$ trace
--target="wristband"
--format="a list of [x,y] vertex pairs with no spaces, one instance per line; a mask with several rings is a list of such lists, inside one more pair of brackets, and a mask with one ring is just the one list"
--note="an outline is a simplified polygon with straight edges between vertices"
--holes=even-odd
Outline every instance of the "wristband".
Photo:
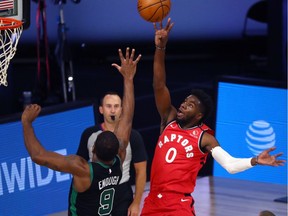
[[258,162],[258,156],[256,156],[256,160],[255,161],[256,165],[260,164]]
[[166,51],[166,47],[162,47],[155,45],[156,49],[164,51],[165,49]]

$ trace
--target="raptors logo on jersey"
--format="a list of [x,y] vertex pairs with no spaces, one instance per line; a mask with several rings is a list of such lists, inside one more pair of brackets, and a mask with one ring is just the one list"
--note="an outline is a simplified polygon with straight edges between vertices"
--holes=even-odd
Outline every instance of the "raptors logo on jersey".
[[[155,151],[151,171],[151,178],[152,186],[151,191],[165,191],[181,193],[192,193],[194,189],[198,173],[206,161],[207,156],[208,154],[201,151],[200,146],[200,141],[203,134],[206,131],[210,133],[212,132],[210,128],[204,124],[184,130],[174,121],[166,126],[163,132],[160,136]],[[154,173],[163,173],[164,178],[154,178]]]

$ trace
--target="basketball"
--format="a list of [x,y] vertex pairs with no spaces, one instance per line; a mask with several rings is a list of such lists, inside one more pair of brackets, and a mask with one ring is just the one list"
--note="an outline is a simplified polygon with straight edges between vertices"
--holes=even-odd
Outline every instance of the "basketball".
[[141,17],[145,20],[149,22],[159,22],[161,21],[169,14],[171,6],[171,1],[169,0],[138,0],[138,11]]

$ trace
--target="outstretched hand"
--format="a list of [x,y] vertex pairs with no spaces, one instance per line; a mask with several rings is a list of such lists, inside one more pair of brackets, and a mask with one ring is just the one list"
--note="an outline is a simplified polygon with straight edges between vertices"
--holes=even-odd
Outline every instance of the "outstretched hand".
[[32,123],[38,116],[41,110],[41,106],[40,106],[36,104],[31,104],[27,106],[26,107],[22,114],[21,120],[23,124],[26,123]]
[[141,211],[140,212],[140,208],[139,204],[137,204],[133,202],[132,202],[129,207],[128,210],[128,216],[137,216],[139,215]]
[[141,54],[139,54],[137,58],[134,60],[135,53],[135,49],[132,49],[131,54],[130,53],[130,49],[131,48],[127,47],[125,57],[124,56],[121,49],[118,50],[119,54],[119,57],[121,62],[121,66],[117,65],[119,64],[113,63],[112,66],[114,67],[121,73],[124,78],[127,77],[125,78],[133,79],[134,76],[136,72],[138,62],[139,62],[141,58]]
[[171,18],[168,18],[168,20],[166,25],[163,29],[163,24],[161,21],[158,28],[156,24],[157,23],[153,23],[154,28],[155,32],[155,45],[161,48],[165,48],[168,41],[168,37],[169,33],[171,30],[174,24],[175,23],[171,23]]
[[278,160],[276,159],[284,153],[281,153],[283,152],[272,155],[268,154],[277,148],[275,146],[264,151],[258,155],[258,163],[262,165],[277,166],[283,166],[286,161],[287,160]]

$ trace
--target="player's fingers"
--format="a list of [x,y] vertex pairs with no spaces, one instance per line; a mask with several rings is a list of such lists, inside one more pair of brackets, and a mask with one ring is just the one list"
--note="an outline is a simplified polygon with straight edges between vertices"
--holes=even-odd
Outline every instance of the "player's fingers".
[[171,22],[171,18],[169,17],[167,21],[167,23],[165,29],[168,30]]
[[126,49],[126,60],[130,59],[129,58],[129,54],[130,48],[128,46]]
[[276,149],[275,145],[274,147],[272,147],[266,150],[267,152],[268,153],[269,153],[274,150]]
[[135,53],[135,49],[132,49],[130,57],[130,60],[133,61]]
[[167,31],[170,32],[174,24],[175,23],[171,23],[169,26]]
[[40,106],[36,104],[35,107],[36,110],[40,112],[41,110],[41,106]]
[[32,104],[28,107],[31,109],[32,109],[36,111],[40,111],[41,109],[42,108],[38,105],[36,104]]
[[33,113],[31,114],[36,114],[36,117],[41,111],[41,106],[40,106],[37,104],[31,104],[27,106],[26,109],[30,111],[29,112]]
[[154,21],[153,26],[155,31],[159,30],[157,28],[157,27],[156,23]]
[[37,116],[41,111],[41,106],[37,105],[37,109],[36,107]]
[[139,54],[135,61],[135,63],[138,63],[140,60],[142,56],[143,55]]
[[117,64],[113,63],[112,62],[111,66],[115,67],[119,72],[121,67]]
[[282,166],[284,166],[284,165],[286,162],[286,160],[277,160],[277,164],[278,164]]
[[124,57],[121,49],[118,49],[119,57],[121,61],[124,60]]
[[275,157],[276,158],[284,154],[282,153],[284,152],[279,152],[281,153],[278,153],[274,155]]

